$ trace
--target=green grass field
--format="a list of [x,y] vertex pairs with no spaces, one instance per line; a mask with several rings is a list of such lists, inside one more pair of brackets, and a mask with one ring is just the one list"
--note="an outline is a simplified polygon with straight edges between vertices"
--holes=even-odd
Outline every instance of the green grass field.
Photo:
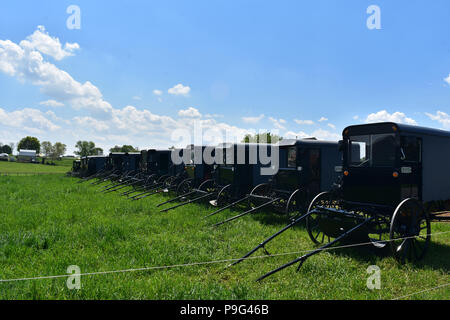
[[[207,220],[201,218],[213,209],[204,205],[191,205],[161,214],[154,206],[167,198],[162,195],[132,202],[115,194],[104,194],[97,192],[98,188],[87,183],[77,184],[78,179],[57,175],[30,176],[0,176],[0,279],[12,279],[66,274],[68,265],[78,265],[83,273],[184,264],[238,258],[284,225],[284,218],[264,213],[249,216],[215,229],[208,226],[234,213],[229,211]],[[68,290],[65,278],[0,282],[0,299],[391,299],[449,283],[450,254],[450,232],[432,237],[432,244],[426,258],[417,265],[398,265],[390,255],[378,255],[368,248],[348,248],[324,252],[307,260],[299,272],[293,266],[259,283],[254,280],[264,273],[300,255],[300,253],[249,260],[225,270],[226,262],[153,270],[81,276],[81,290]],[[266,247],[272,254],[305,251],[315,248],[302,226],[287,232]],[[366,286],[369,265],[377,265],[381,270],[381,290],[369,290]],[[450,286],[410,296],[408,299],[450,299]],[[432,225],[432,233],[450,231],[450,224],[436,223]],[[265,255],[261,250],[256,256]]]
[[0,161],[0,174],[13,174],[17,173],[24,174],[44,174],[61,173],[65,173],[69,171],[72,166],[72,160],[64,159],[60,161],[55,161],[55,165],[50,165],[26,163]]

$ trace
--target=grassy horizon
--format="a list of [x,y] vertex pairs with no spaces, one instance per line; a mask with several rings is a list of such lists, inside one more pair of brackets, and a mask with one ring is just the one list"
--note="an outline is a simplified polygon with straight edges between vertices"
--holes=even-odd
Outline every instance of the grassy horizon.
[[19,173],[23,174],[27,173],[32,174],[48,174],[65,173],[71,170],[72,164],[69,160],[65,159],[63,160],[58,160],[54,161],[56,165],[50,165],[38,163],[28,163],[12,162],[0,161],[0,174],[6,173],[9,174]]
[[[88,183],[78,184],[78,179],[57,175],[41,176],[0,176],[0,279],[46,276],[66,274],[68,265],[78,265],[83,273],[160,266],[164,266],[238,258],[285,225],[285,218],[274,214],[261,213],[243,218],[218,228],[211,228],[210,225],[237,213],[228,211],[208,219],[202,217],[215,209],[205,205],[191,205],[161,214],[155,205],[168,198],[159,194],[140,201],[129,201],[115,193],[105,194],[97,192],[99,188]],[[69,290],[66,286],[66,278],[0,282],[0,299],[391,299],[450,282],[449,269],[450,233],[433,236],[430,248],[424,260],[417,264],[399,265],[390,255],[376,254],[372,248],[347,248],[323,252],[307,260],[299,272],[292,266],[259,283],[254,282],[259,276],[297,257],[300,253],[249,260],[225,270],[226,263],[219,263],[154,270],[86,276],[81,277],[81,290]],[[304,228],[300,226],[287,232],[267,245],[268,252],[274,254],[304,251],[315,249]],[[365,286],[368,276],[367,269],[371,264],[381,268],[381,290],[370,290]],[[412,296],[408,299],[450,299],[449,286]],[[450,223],[432,223],[432,233],[450,231]],[[260,250],[254,256],[263,256],[264,252]]]

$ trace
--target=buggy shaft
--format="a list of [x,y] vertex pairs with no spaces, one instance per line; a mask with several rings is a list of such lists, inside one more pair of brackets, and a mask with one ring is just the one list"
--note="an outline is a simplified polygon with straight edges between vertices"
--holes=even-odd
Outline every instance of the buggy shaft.
[[259,249],[263,247],[269,242],[278,236],[298,223],[303,220],[313,212],[309,212],[296,219],[280,230],[266,239],[257,246],[242,257],[238,260],[228,265],[227,267],[230,267],[237,264],[241,262],[247,258]]
[[162,210],[159,212],[166,212],[173,209],[189,204],[197,201],[211,196],[215,194],[213,193],[209,193],[205,194],[196,198],[192,199],[177,205]]
[[136,182],[129,183],[129,182],[122,185],[118,186],[118,188],[114,188],[109,190],[106,192],[104,193],[114,192],[130,186],[132,186],[140,182],[141,181],[134,181]]
[[219,213],[227,209],[236,205],[245,200],[249,198],[250,196],[247,195],[247,196],[241,199],[230,204],[225,206],[226,207],[221,208],[206,216],[203,218],[207,218],[214,215]]
[[275,198],[259,206],[240,214],[233,217],[227,219],[218,223],[214,224],[213,227],[216,227],[231,221],[235,220],[244,216],[255,212],[275,202],[280,200],[280,198]]
[[160,187],[157,187],[153,189],[154,191],[148,193],[140,197],[132,199],[134,200],[138,200],[143,199],[155,194],[162,192],[163,191],[158,188]]
[[172,199],[166,201],[157,205],[157,207],[159,207],[165,204],[170,203],[182,198],[190,195],[196,192],[197,191],[191,191],[189,192],[184,194],[176,197]]
[[158,183],[160,184],[153,185],[152,187],[141,193],[130,197],[130,199],[135,200],[139,200],[144,198],[154,193],[152,192],[162,186],[162,183]]
[[305,260],[314,255],[319,253],[325,249],[331,246],[340,241],[369,222],[376,218],[374,217],[370,217],[354,227],[345,232],[341,235],[332,241],[310,252],[283,265],[265,274],[257,279],[258,282],[277,272],[278,272],[300,261],[299,267],[298,265],[297,271],[299,270]]

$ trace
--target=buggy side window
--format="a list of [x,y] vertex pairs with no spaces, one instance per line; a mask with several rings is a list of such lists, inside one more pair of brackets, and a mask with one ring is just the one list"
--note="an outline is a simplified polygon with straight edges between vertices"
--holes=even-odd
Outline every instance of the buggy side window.
[[391,134],[378,134],[376,135],[372,135],[372,166],[379,167],[387,167],[392,166],[395,162],[395,154],[396,150],[395,143],[395,135]]
[[290,147],[288,150],[288,157],[287,162],[288,160],[288,166],[289,168],[293,168],[297,167],[297,161],[296,163],[297,155],[297,148],[295,147]]
[[421,161],[421,141],[419,138],[411,136],[401,136],[401,158],[403,162],[413,162],[420,163]]
[[370,163],[370,138],[372,138],[369,135],[365,136],[356,136],[350,137],[350,165],[353,166],[363,167],[368,167]]

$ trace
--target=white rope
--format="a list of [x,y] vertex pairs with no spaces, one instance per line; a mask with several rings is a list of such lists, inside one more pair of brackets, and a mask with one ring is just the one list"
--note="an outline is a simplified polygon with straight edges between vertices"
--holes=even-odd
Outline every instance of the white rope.
[[446,283],[446,284],[441,285],[427,289],[423,290],[417,292],[402,296],[391,299],[393,300],[399,300],[405,298],[422,293],[430,291],[441,288],[445,287],[450,285],[450,283]]
[[[181,267],[215,264],[238,261],[239,260],[261,259],[271,257],[283,256],[304,253],[304,254],[318,250],[317,248],[312,250],[307,250],[283,253],[258,256],[243,258],[237,258],[198,262],[194,262],[190,263],[160,266],[146,267],[125,269],[119,270],[101,271],[76,274],[68,274],[48,276],[27,277],[23,278],[4,279],[0,279],[0,283],[13,282],[31,280],[51,279],[71,277],[72,276],[82,276],[101,275],[119,273],[134,272],[156,270],[167,269]],[[360,246],[371,245],[374,243],[380,242],[384,243],[396,240],[401,240],[414,238],[418,236],[408,236],[410,237],[399,238],[382,241],[367,242],[361,243],[338,246],[321,249],[319,251],[326,251]],[[450,231],[445,231],[428,235],[432,236],[450,233]]]

